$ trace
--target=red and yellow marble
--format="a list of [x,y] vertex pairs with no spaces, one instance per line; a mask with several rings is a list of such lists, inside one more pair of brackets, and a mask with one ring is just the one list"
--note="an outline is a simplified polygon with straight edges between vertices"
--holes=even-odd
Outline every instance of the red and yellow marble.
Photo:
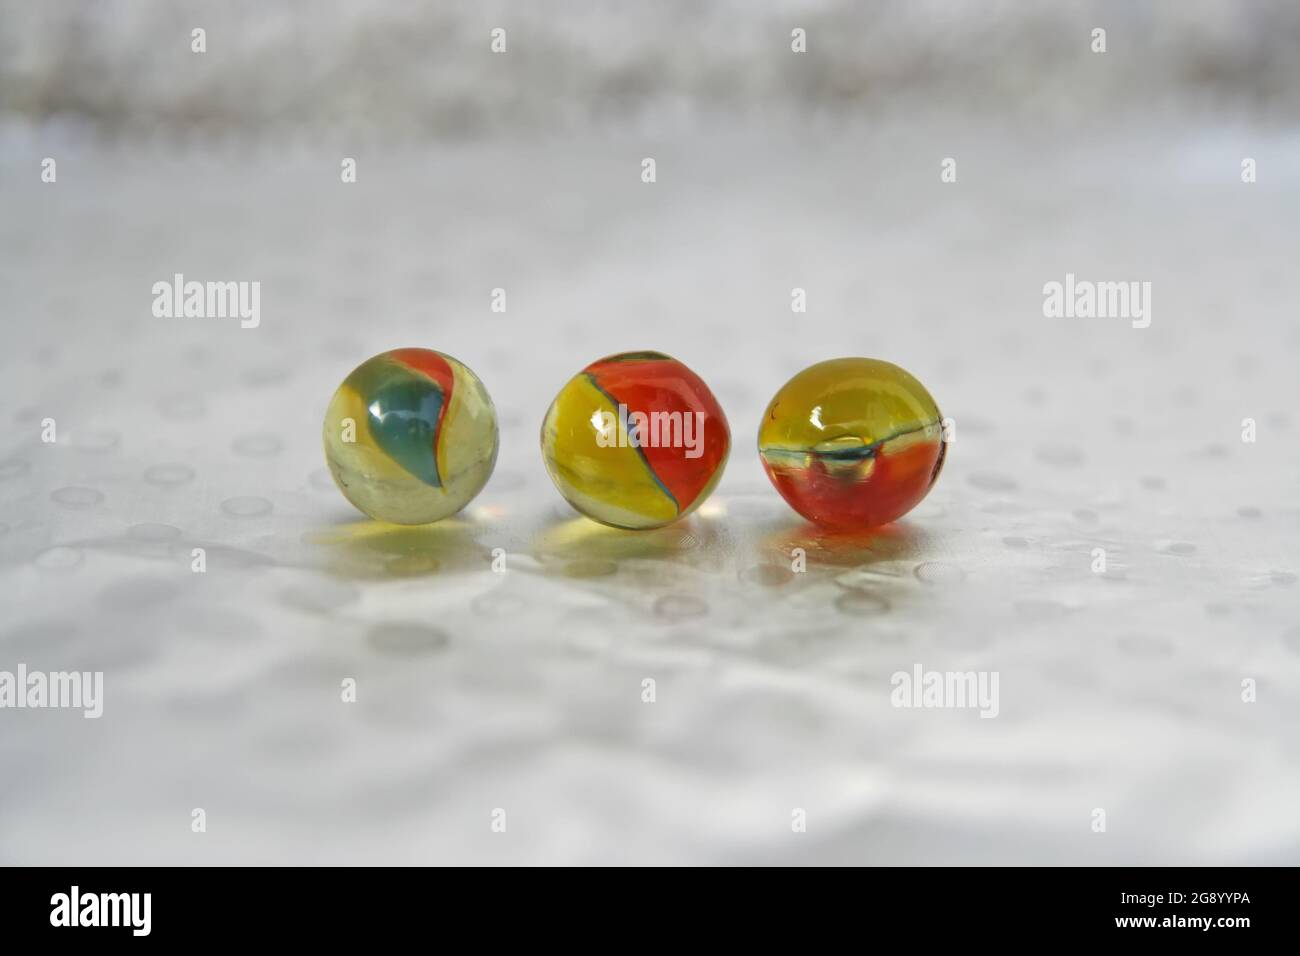
[[[597,521],[623,529],[658,528],[690,513],[705,500],[721,476],[730,448],[730,431],[722,409],[705,383],[683,363],[657,352],[628,352],[604,358],[584,368],[563,387],[549,408],[542,426],[541,443],[545,465],[559,491],[577,510]],[[681,423],[691,416],[689,437],[695,440],[694,449],[677,440],[664,443],[634,440],[626,421],[637,412],[647,416],[662,413]]]
[[925,497],[939,475],[946,452],[941,414],[932,396],[912,375],[891,363],[867,358],[844,358],[821,362],[800,372],[780,389],[765,411],[758,434],[759,451],[767,476],[792,508],[813,522],[833,529],[856,530],[887,524],[906,514]]

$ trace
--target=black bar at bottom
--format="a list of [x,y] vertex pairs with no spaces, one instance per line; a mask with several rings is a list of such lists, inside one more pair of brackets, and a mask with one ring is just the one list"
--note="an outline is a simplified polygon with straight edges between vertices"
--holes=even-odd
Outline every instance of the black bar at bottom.
[[535,873],[432,872],[424,869],[102,868],[7,868],[0,871],[0,919],[6,943],[25,940],[44,943],[75,935],[78,943],[197,940],[209,944],[285,939],[300,945],[406,939],[415,931],[460,928],[487,941],[511,927],[560,939],[571,934],[595,940],[623,925],[632,937],[670,933],[679,921],[734,943],[751,936],[766,941],[779,932],[856,937],[903,933],[928,943],[945,940],[1025,941],[1081,938],[1183,943],[1195,937],[1224,943],[1273,937],[1294,921],[1295,868],[977,868],[840,870],[782,878],[735,868],[696,884],[694,872],[638,874],[621,887],[621,873],[590,883],[581,871],[541,878]]

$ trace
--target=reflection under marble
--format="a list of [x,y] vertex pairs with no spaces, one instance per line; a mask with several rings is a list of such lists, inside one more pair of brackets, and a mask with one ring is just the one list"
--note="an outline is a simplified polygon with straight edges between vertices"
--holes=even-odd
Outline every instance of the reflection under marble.
[[373,520],[358,520],[308,534],[305,539],[308,544],[320,548],[324,558],[326,572],[337,577],[375,579],[413,577],[438,574],[456,574],[489,569],[492,558],[491,549],[480,540],[484,527],[456,517],[432,524],[412,526],[391,524]]

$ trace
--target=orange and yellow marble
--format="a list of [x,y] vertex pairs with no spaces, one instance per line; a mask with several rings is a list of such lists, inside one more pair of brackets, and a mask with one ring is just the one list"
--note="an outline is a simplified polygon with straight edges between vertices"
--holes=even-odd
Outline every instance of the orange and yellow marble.
[[348,500],[371,518],[412,526],[436,521],[458,512],[486,485],[498,453],[498,431],[494,406],[481,381],[468,367],[448,355],[428,349],[406,348],[381,353],[358,366],[337,389],[328,407],[323,430],[325,457],[335,482]]
[[910,373],[888,362],[864,358],[843,358],[821,362],[799,372],[775,394],[760,423],[758,446],[764,468],[775,487],[795,511],[814,522],[833,529],[856,530],[887,524],[907,513],[925,497],[940,473],[946,453],[941,412],[927,390]]
[[641,530],[666,525],[690,513],[706,499],[721,476],[730,448],[730,430],[720,405],[705,383],[683,363],[657,352],[627,352],[601,359],[579,372],[561,390],[546,413],[541,432],[542,453],[547,470],[561,494],[578,511],[599,522],[620,528]]

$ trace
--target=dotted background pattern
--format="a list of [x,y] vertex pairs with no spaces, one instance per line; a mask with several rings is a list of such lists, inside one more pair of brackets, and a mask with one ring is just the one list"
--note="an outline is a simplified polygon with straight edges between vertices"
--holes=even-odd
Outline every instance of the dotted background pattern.
[[[685,63],[710,47],[673,13],[601,15],[602,56],[522,114],[563,116],[558,126],[492,117],[538,60],[570,47],[528,44],[550,18],[532,12],[498,59],[486,52],[491,26],[513,26],[509,6],[465,13],[408,55],[451,47],[476,124],[296,129],[289,117],[329,115],[327,105],[293,99],[271,65],[244,64],[236,84],[267,91],[186,119],[181,93],[126,79],[119,116],[69,93],[68,114],[15,99],[38,86],[11,83],[0,133],[0,372],[0,669],[104,671],[104,716],[86,721],[78,710],[0,710],[0,863],[1300,863],[1300,422],[1298,418],[1300,134],[1268,43],[1201,88],[1174,76],[1124,95],[1106,70],[1131,71],[1155,29],[1127,19],[1104,56],[1088,53],[1088,29],[1106,8],[1079,4],[1038,30],[1071,56],[1059,114],[1032,100],[1039,50],[997,46],[965,95],[975,112],[933,94],[942,81],[893,77],[898,103],[870,106],[811,87],[765,112],[789,65],[789,27],[810,20],[809,59],[845,8],[826,4],[764,10],[715,96]],[[541,465],[537,428],[555,390],[590,360],[633,348],[678,356],[710,384],[733,425],[732,457],[715,495],[691,519],[655,532],[619,532],[582,520],[556,494]],[[956,425],[943,476],[905,521],[872,536],[827,535],[801,522],[766,482],[754,447],[759,415],[776,388],[804,365],[843,354],[887,358],[917,375]],[[457,355],[482,378],[500,412],[501,454],[490,484],[459,518],[417,529],[368,523],[334,489],[320,451],[320,422],[332,390],[366,356],[405,345]],[[154,318],[151,285],[178,272],[193,280],[260,280],[262,321]],[[1000,673],[1000,714],[891,707],[891,675],[914,668]],[[1044,318],[1042,286],[1065,277],[1152,282],[1152,321]],[[211,33],[188,102],[224,105],[214,74],[237,36],[247,59],[256,30],[237,18]],[[627,117],[604,115],[597,101],[620,63],[642,63],[625,82],[647,90],[671,76],[677,92]],[[96,42],[187,64],[189,17],[128,45],[128,24]],[[301,48],[363,31],[360,15],[301,34]],[[1262,5],[1253,35],[1296,38],[1293,21]],[[3,16],[48,42],[52,28],[6,3]],[[909,40],[952,34],[928,7]],[[651,51],[677,29],[691,38],[657,61]],[[1204,32],[1232,53],[1245,27]],[[358,158],[358,182],[340,183],[341,157]],[[940,183],[940,160],[957,158],[958,182]],[[58,183],[40,182],[44,156],[58,159]],[[1258,160],[1259,182],[1240,182],[1244,156]],[[419,97],[399,60],[391,84]],[[808,312],[790,311],[793,287],[807,289]],[[657,183],[640,181],[645,156],[657,159]],[[492,289],[507,289],[507,312],[490,311]],[[1250,62],[1275,92],[1255,96]],[[807,811],[807,833],[791,832],[792,809]],[[343,679],[357,680],[356,703],[339,700]],[[5,75],[40,73],[11,55]],[[191,572],[193,548],[205,548],[207,572]]]

